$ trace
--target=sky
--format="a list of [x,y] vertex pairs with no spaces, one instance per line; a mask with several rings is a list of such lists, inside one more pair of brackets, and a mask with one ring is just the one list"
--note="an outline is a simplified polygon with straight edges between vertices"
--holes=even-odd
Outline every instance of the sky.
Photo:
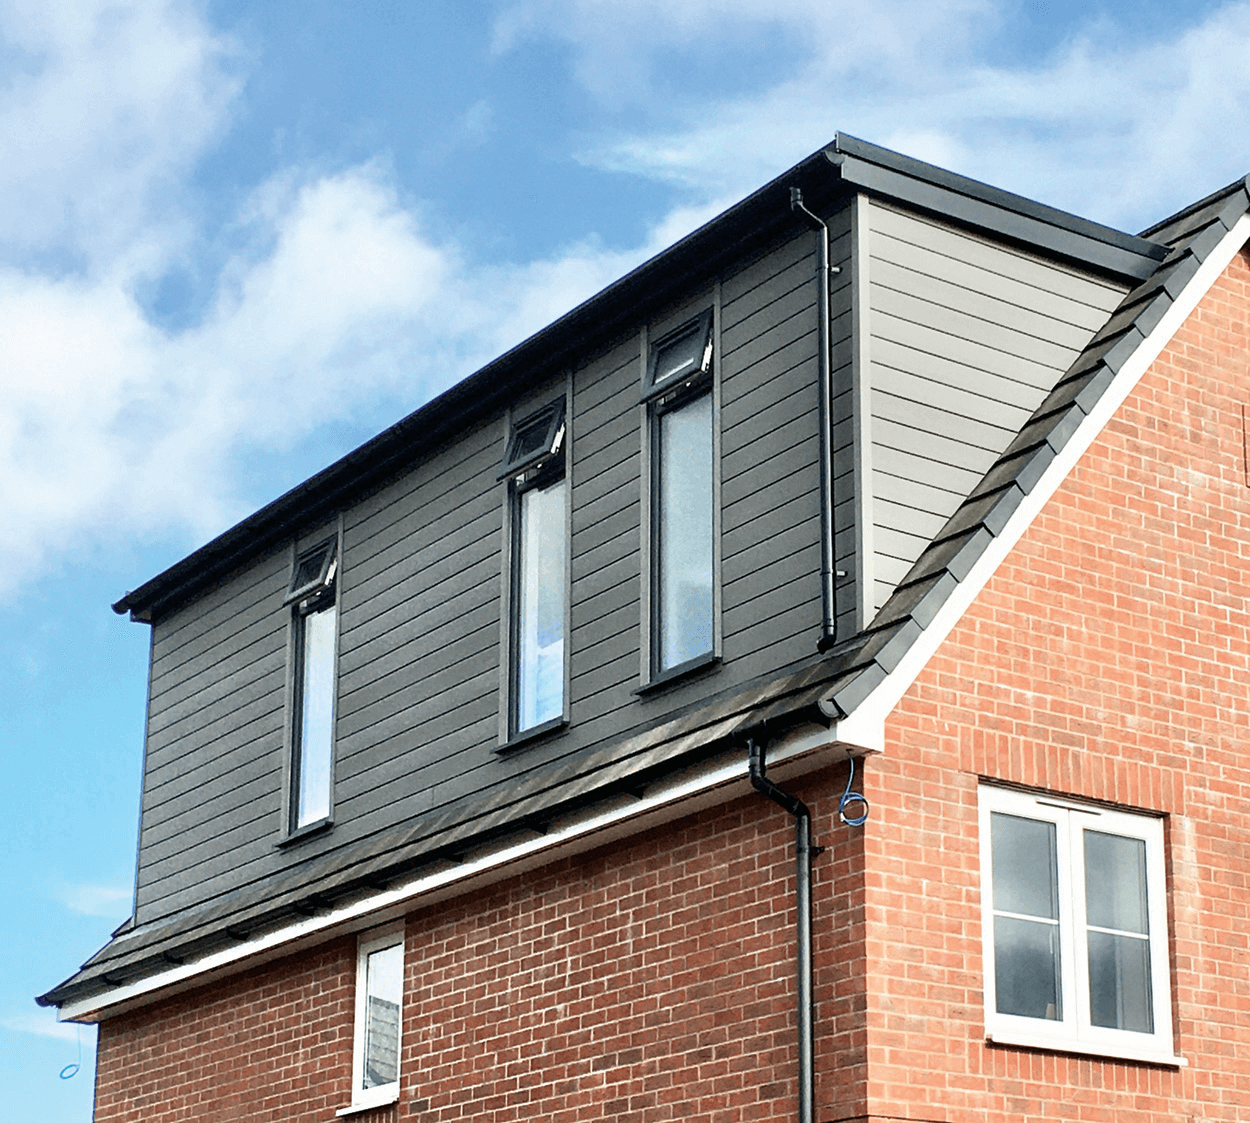
[[110,612],[110,602],[415,408],[843,131],[1133,232],[1250,171],[1250,2],[975,0],[416,0],[218,0],[0,0],[0,526],[0,942],[0,1103],[12,1117],[71,1123],[90,1120],[95,1029],[61,1025],[32,1002],[96,951],[131,911],[149,630]]

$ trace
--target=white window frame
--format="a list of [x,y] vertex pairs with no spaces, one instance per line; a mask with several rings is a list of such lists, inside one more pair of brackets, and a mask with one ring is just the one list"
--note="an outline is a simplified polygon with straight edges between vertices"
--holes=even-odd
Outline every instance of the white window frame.
[[[1160,817],[1085,804],[1063,798],[985,784],[979,788],[979,804],[985,1028],[987,1039],[993,1043],[1173,1065],[1186,1063],[1174,1054],[1163,830]],[[991,815],[996,812],[1053,824],[1056,828],[1062,1021],[1000,1013],[997,1009],[995,969]],[[1083,829],[1144,841],[1145,849],[1153,1033],[1095,1026],[1091,1023],[1087,942]]]
[[401,992],[398,1014],[399,1037],[397,1048],[395,1081],[369,1088],[363,1088],[367,1022],[367,972],[369,955],[396,946],[400,946],[402,958],[405,939],[405,928],[403,922],[363,934],[358,938],[352,1077],[352,1094],[350,1106],[335,1112],[339,1117],[397,1102],[399,1098],[403,1044],[403,997]]

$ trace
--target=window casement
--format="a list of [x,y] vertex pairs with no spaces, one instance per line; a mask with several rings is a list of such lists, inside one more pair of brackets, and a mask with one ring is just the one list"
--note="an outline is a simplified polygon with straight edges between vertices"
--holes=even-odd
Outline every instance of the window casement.
[[1176,1065],[1183,1062],[1173,1056],[1162,820],[1156,817],[982,784],[979,793],[986,1038],[997,1043]]
[[333,537],[297,555],[285,603],[291,605],[294,666],[290,728],[290,766],[288,835],[296,835],[330,822],[333,772],[333,740],[336,679],[337,609],[336,591],[337,541]]
[[503,742],[532,737],[566,724],[568,580],[568,482],[565,467],[565,401],[563,397],[512,425],[503,462],[508,478],[509,527],[506,697],[507,719]]
[[715,428],[712,312],[711,308],[654,341],[649,350],[645,393],[649,447],[650,564],[647,631],[649,658],[644,669],[647,685],[659,684],[717,660]]
[[396,1102],[399,1096],[404,972],[404,929],[402,924],[363,934],[358,939],[351,1105],[337,1112],[341,1116]]

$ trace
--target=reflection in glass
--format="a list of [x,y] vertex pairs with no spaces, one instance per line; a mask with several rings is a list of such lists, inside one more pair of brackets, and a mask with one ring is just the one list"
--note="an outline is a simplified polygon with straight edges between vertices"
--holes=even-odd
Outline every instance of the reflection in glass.
[[516,728],[520,732],[562,716],[564,703],[564,646],[566,567],[565,516],[566,479],[562,479],[544,488],[533,487],[519,494],[519,543],[517,609]]
[[684,405],[659,415],[658,558],[658,670],[666,670],[713,651],[713,620],[712,397],[706,393]]
[[995,985],[997,1012],[1028,1017],[1062,1020],[1059,937],[1057,924],[1037,922],[1012,917],[994,916]]
[[395,1082],[398,1078],[399,1040],[400,1033],[399,1016],[402,993],[403,944],[398,944],[368,954],[366,970],[366,1017],[362,1087],[366,1089]]
[[997,1011],[1003,1013],[1062,1021],[1061,968],[1056,827],[1053,823],[995,812],[991,816],[992,884],[994,920],[995,985]]
[[1093,1025],[1149,1033],[1153,1033],[1146,878],[1146,849],[1144,840],[1085,830],[1084,843],[1091,1021]]
[[301,682],[300,726],[298,732],[298,777],[297,828],[328,817],[330,809],[334,688],[334,653],[337,611],[335,604],[302,617]]

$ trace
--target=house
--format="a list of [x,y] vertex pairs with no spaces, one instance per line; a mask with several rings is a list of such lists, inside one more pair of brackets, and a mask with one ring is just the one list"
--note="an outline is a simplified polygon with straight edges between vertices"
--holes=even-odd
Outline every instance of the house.
[[152,659],[134,915],[80,971],[38,999],[70,1020],[99,1022],[96,1122],[189,1120],[984,1120],[1238,1120],[1249,1105],[1250,769],[1246,762],[1250,489],[1245,409],[1250,397],[1250,192],[1240,181],[1134,237],[844,136],[541,332],[117,602],[152,630]]

